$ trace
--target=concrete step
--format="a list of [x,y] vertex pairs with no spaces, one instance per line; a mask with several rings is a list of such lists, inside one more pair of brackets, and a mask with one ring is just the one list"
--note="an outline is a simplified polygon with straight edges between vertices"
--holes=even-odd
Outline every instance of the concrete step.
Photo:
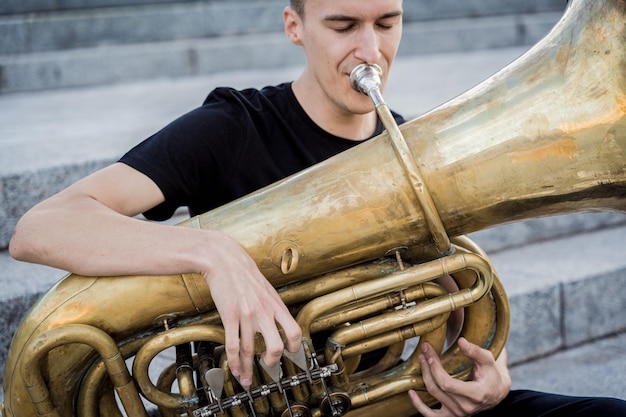
[[564,395],[579,396],[591,396],[612,397],[626,400],[626,337],[626,333],[624,332],[551,354],[532,361],[517,364],[511,367],[512,389],[527,389]]
[[[522,1],[508,0],[473,0],[460,3],[452,0],[441,0],[434,4],[428,0],[413,0],[403,5],[406,15],[413,19],[425,20],[434,18],[468,16],[491,14],[524,13],[539,12],[549,10],[561,10],[564,6],[561,0],[526,0]],[[15,14],[55,12],[78,10],[100,9],[123,6],[171,4],[173,0],[21,0],[5,0],[0,5],[0,15]],[[280,2],[283,6],[288,4],[288,0],[213,0],[212,3],[235,3],[242,6],[253,5],[261,3]],[[177,3],[191,3],[198,2],[197,0],[178,0]]]
[[[17,12],[0,15],[0,55],[6,55],[72,49],[105,45],[117,45],[210,37],[265,32],[282,32],[282,10],[287,2],[282,0],[266,0],[262,1],[191,1],[175,2],[121,1],[107,2],[97,8],[97,1],[94,5],[73,4],[71,8],[47,9],[29,13]],[[457,3],[449,0],[437,2],[437,7],[417,1],[405,3],[404,23],[437,21],[444,26],[450,26],[445,22],[450,19],[473,18],[507,15],[511,16],[564,11],[563,2],[548,1],[537,4],[525,2],[487,2],[494,4]]]
[[[98,0],[93,2],[81,1],[61,2],[55,5],[45,2],[3,3],[0,9],[1,54],[21,54],[35,52],[71,49],[108,44],[123,44],[274,31],[282,32],[282,10],[288,2],[284,0],[200,1]],[[540,2],[534,1],[517,2],[509,1],[466,2],[460,4],[451,0],[444,0],[434,5],[424,1],[411,1],[404,4],[406,23],[465,18],[542,13],[547,12],[563,12],[564,2],[553,0]]]
[[175,2],[158,4],[79,9],[30,14],[17,14],[0,17],[2,40],[1,49],[5,55],[66,50],[104,45],[117,45],[212,37],[245,33],[274,32],[281,31],[283,2],[275,0],[259,2]]
[[[0,5],[0,15],[22,14],[29,13],[56,12],[68,10],[102,8],[120,6],[145,5],[167,3],[171,3],[173,0],[59,0],[4,0]],[[179,0],[179,2],[192,1],[194,0]]]
[[508,293],[511,304],[511,332],[507,346],[510,363],[519,363],[625,330],[626,318],[623,313],[626,309],[626,249],[623,244],[626,234],[626,223],[621,225],[507,249],[493,254],[490,258]]
[[[0,17],[0,92],[9,92],[96,85],[142,79],[208,74],[218,71],[255,67],[276,67],[302,62],[302,58],[285,39],[282,28],[282,0],[264,1],[208,2],[186,2],[8,15]],[[460,5],[447,1],[435,8],[418,1],[405,3],[405,37],[400,50],[400,55],[473,50],[496,47],[529,46],[544,36],[562,14],[563,2],[495,3],[492,8],[480,7],[472,2]]]

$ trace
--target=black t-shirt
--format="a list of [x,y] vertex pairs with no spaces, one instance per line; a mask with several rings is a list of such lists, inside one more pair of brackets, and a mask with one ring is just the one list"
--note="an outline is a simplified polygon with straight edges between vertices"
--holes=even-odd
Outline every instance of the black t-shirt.
[[[276,86],[266,87],[261,90],[249,89],[240,91],[230,88],[218,88],[211,92],[202,106],[182,116],[129,151],[120,161],[142,172],[154,181],[164,194],[166,201],[144,213],[147,218],[157,220],[169,219],[178,207],[188,207],[191,215],[201,214],[286,177],[361,143],[332,135],[322,129],[310,119],[298,102],[289,82]],[[374,136],[383,132],[383,124],[379,121]],[[400,116],[394,114],[399,124],[404,121]]]

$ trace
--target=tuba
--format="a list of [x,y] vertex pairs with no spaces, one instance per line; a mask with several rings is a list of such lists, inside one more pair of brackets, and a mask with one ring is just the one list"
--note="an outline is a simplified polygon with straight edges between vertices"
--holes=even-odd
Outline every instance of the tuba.
[[[148,416],[156,407],[162,416],[367,416],[416,414],[405,392],[414,388],[429,403],[416,354],[420,343],[429,342],[440,352],[446,371],[458,378],[468,378],[473,365],[461,355],[455,340],[461,335],[498,355],[507,339],[509,311],[507,297],[485,253],[463,234],[510,222],[552,215],[603,210],[626,212],[626,0],[571,0],[562,19],[546,37],[517,60],[481,84],[427,114],[398,127],[388,121],[383,135],[243,198],[182,223],[181,227],[210,228],[227,232],[240,242],[281,296],[303,329],[303,348],[295,354],[286,352],[279,368],[268,369],[259,361],[252,386],[245,391],[230,374],[223,350],[224,332],[203,277],[192,273],[172,276],[88,277],[71,274],[62,279],[35,304],[23,320],[11,344],[4,373],[3,417],[60,416],[121,416]],[[375,67],[361,67],[353,75],[354,86],[371,97],[383,122],[388,111],[377,89]]]

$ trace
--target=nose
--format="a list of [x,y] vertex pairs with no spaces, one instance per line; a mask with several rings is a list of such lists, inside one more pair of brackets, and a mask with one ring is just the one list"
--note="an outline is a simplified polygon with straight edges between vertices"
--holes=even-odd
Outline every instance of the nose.
[[360,29],[355,52],[355,58],[360,61],[371,64],[378,63],[381,57],[380,47],[378,35],[373,27],[367,26]]

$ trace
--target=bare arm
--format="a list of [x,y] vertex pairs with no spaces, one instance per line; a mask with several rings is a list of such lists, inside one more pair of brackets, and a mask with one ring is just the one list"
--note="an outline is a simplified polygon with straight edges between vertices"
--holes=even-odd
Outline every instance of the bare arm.
[[78,182],[34,207],[19,221],[10,244],[10,252],[14,258],[25,261],[44,264],[85,275],[155,274],[162,273],[199,272],[202,268],[193,257],[200,246],[214,245],[212,233],[202,233],[197,230],[190,230],[159,225],[133,218],[137,214],[162,202],[164,198],[159,188],[148,178],[139,172],[119,162]]
[[104,275],[200,273],[204,276],[222,318],[226,332],[226,349],[233,374],[241,374],[242,383],[246,384],[251,376],[255,332],[263,333],[267,348],[264,358],[270,367],[277,362],[284,347],[276,329],[276,321],[284,328],[288,339],[287,348],[295,352],[300,346],[300,330],[275,290],[262,275],[254,262],[237,242],[222,232],[164,225],[144,221],[131,217],[164,201],[163,193],[148,177],[120,162],[93,174],[31,209],[19,222],[10,243],[10,254],[18,260],[44,264],[84,275],[100,276]]

